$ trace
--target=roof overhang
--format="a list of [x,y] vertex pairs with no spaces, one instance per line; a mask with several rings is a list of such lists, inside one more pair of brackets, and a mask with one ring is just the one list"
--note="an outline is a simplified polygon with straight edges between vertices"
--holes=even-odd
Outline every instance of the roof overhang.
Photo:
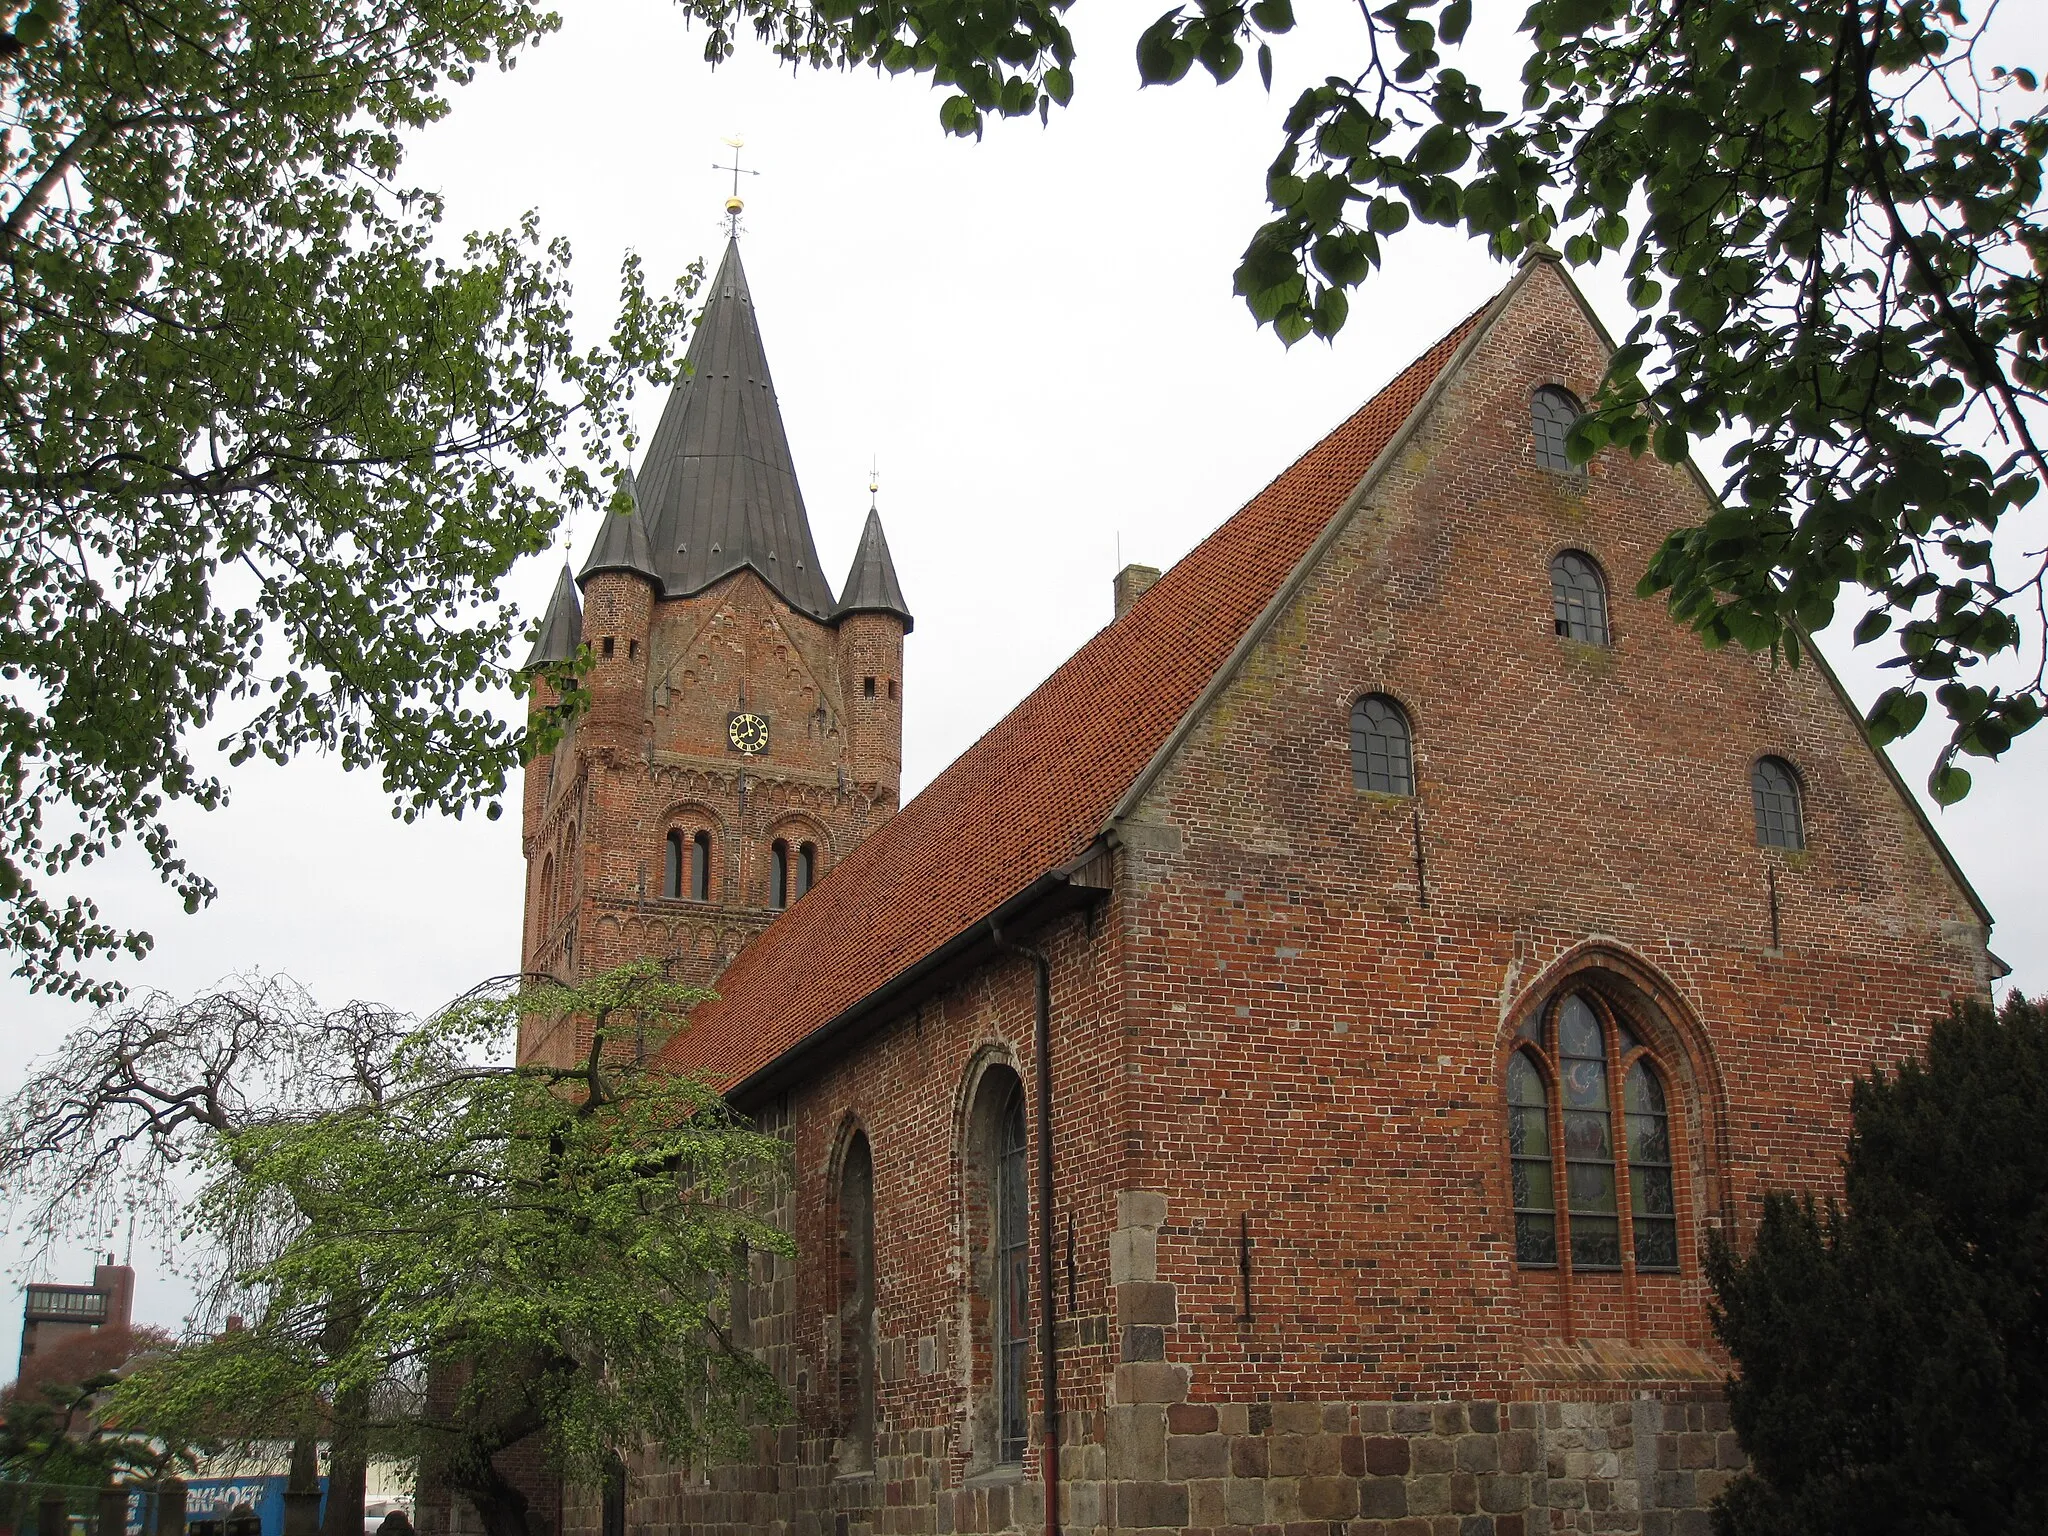
[[795,1082],[848,1053],[909,1010],[957,985],[976,969],[1010,953],[1004,944],[1105,899],[1111,890],[1113,850],[1099,839],[1074,861],[1043,874],[988,915],[976,920],[789,1049],[725,1090],[726,1099],[743,1112],[751,1112]]

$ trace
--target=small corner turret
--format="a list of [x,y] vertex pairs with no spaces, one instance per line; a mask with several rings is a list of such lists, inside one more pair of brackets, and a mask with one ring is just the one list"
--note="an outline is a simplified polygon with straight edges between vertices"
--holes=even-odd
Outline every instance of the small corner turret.
[[584,594],[583,628],[593,656],[588,682],[592,697],[588,726],[593,746],[630,750],[640,748],[647,687],[647,665],[655,602],[662,590],[631,470],[626,471],[622,488],[628,507],[607,514],[578,579]]
[[844,691],[848,709],[848,769],[856,783],[874,783],[893,805],[900,803],[903,639],[915,625],[902,593],[877,509],[872,504],[838,606],[838,642]]

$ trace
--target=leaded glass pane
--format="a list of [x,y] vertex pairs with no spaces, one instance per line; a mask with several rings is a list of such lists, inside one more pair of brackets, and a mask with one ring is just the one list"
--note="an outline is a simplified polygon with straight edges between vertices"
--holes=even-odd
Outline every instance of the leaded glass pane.
[[1568,1058],[1586,1058],[1604,1064],[1600,1022],[1583,997],[1573,994],[1564,1000],[1558,1010],[1559,1040],[1559,1055]]
[[1371,695],[1356,702],[1351,721],[1351,742],[1354,788],[1361,792],[1406,796],[1414,793],[1411,734],[1406,717],[1397,704],[1383,695]]
[[1565,1153],[1569,1160],[1611,1161],[1613,1154],[1611,1139],[1611,1117],[1607,1113],[1588,1110],[1567,1110],[1564,1116]]
[[1621,1260],[1619,1225],[1615,1218],[1573,1215],[1570,1226],[1574,1267],[1589,1269],[1604,1269],[1619,1268]]
[[1517,1157],[1513,1164],[1514,1202],[1517,1208],[1548,1211],[1554,1209],[1555,1203],[1552,1182],[1552,1170],[1548,1160],[1531,1157]]
[[1625,1106],[1631,1114],[1663,1115],[1666,1111],[1662,1089],[1653,1073],[1643,1064],[1639,1063],[1629,1071],[1625,1084]]
[[1668,1164],[1670,1160],[1668,1121],[1665,1116],[1632,1113],[1627,1116],[1628,1126],[1628,1149],[1631,1166],[1642,1164]]
[[1758,845],[1796,851],[1804,848],[1803,815],[1797,782],[1788,765],[1781,760],[1769,757],[1758,760],[1753,769],[1752,781],[1756,834]]
[[1579,402],[1568,392],[1555,386],[1546,386],[1535,391],[1532,397],[1532,427],[1536,459],[1542,467],[1564,473],[1581,473],[1580,468],[1571,464],[1566,445],[1567,434],[1581,413]]
[[1508,1071],[1508,1097],[1511,1104],[1542,1106],[1545,1098],[1540,1074],[1528,1056],[1518,1051],[1510,1059]]
[[1667,1167],[1637,1167],[1631,1164],[1631,1208],[1637,1216],[1663,1217],[1675,1214],[1671,1170]]
[[1516,1242],[1518,1262],[1524,1265],[1539,1266],[1553,1266],[1556,1262],[1556,1223],[1554,1215],[1534,1212],[1516,1212]]
[[1567,1165],[1569,1208],[1575,1219],[1579,1213],[1610,1214],[1617,1211],[1614,1167],[1611,1163],[1569,1161]]
[[1609,645],[1610,635],[1604,582],[1597,568],[1589,558],[1577,552],[1565,551],[1551,561],[1555,630],[1558,635],[1595,645]]
[[1640,1270],[1676,1270],[1679,1266],[1675,1221],[1638,1218],[1635,1222],[1636,1262]]

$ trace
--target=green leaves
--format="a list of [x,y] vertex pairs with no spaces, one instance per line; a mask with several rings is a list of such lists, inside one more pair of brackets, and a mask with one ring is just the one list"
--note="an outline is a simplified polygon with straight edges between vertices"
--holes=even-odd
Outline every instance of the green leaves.
[[521,728],[481,709],[476,691],[507,681],[522,623],[497,589],[513,562],[546,546],[566,513],[609,497],[576,458],[603,465],[629,443],[634,380],[670,367],[685,326],[687,289],[656,297],[630,260],[621,276],[621,321],[604,345],[578,349],[571,334],[569,252],[530,219],[441,252],[439,201],[398,183],[403,133],[446,112],[446,91],[487,60],[507,61],[557,23],[525,0],[297,0],[282,8],[117,1],[73,15],[39,2],[10,23],[17,48],[0,50],[16,125],[4,144],[10,303],[0,309],[7,389],[0,392],[0,541],[9,574],[0,627],[0,940],[32,987],[104,1000],[113,985],[86,970],[97,957],[146,952],[152,937],[104,919],[88,895],[56,898],[46,883],[136,846],[188,911],[212,900],[213,885],[186,865],[169,830],[170,801],[219,807],[227,790],[193,761],[191,737],[207,731],[234,763],[316,749],[379,776],[402,817],[496,807],[528,744]]
[[[1732,435],[1726,508],[1661,547],[1643,582],[1709,645],[1737,644],[1798,660],[1808,634],[1856,587],[1890,615],[1890,628],[1858,630],[1865,644],[1892,633],[1909,694],[2028,656],[1984,719],[1946,709],[1953,752],[1979,756],[2033,724],[2011,698],[2043,704],[2048,642],[2016,619],[2048,572],[2038,523],[2018,538],[2022,568],[1994,571],[1995,534],[2041,487],[2048,384],[2048,127],[2031,70],[1995,67],[1979,90],[1977,24],[1935,0],[1852,7],[1844,0],[1746,0],[1706,7],[1665,0],[1534,0],[1525,14],[1521,93],[1511,112],[1490,104],[1450,57],[1470,31],[1470,0],[1395,0],[1364,14],[1355,51],[1309,62],[1318,82],[1294,96],[1265,182],[1271,215],[1247,242],[1234,282],[1253,317],[1288,343],[1342,329],[1354,290],[1379,266],[1383,241],[1413,221],[1465,228],[1506,260],[1551,244],[1574,266],[1619,261],[1636,321],[1571,444],[1575,457],[1610,447],[1678,462],[1701,440]],[[980,131],[984,111],[1025,106],[1073,61],[1061,4],[846,0],[681,0],[689,13],[721,26],[744,14],[783,56],[821,63],[899,57],[962,92],[940,109],[949,131]],[[1136,48],[1140,81],[1170,86],[1196,69],[1227,82],[1252,50],[1270,88],[1276,42],[1294,29],[1286,0],[1190,0],[1142,29]],[[1939,97],[1950,115],[1930,127],[1923,103]]]

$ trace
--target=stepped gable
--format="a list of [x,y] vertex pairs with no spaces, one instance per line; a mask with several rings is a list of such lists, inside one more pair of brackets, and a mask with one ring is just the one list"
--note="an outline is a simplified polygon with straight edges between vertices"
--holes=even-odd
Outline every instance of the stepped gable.
[[833,593],[820,567],[736,240],[728,245],[686,354],[685,366],[654,432],[637,479],[637,505],[645,523],[656,573],[668,598],[691,596],[744,567],[754,569],[790,606],[828,624],[836,614]]
[[1112,812],[1497,299],[1467,318],[1173,567],[1121,617],[1090,640],[888,822],[844,857],[819,885],[745,948],[715,983],[719,993],[661,1053],[665,1065],[704,1072],[728,1092],[821,1030],[948,941],[982,923],[1041,876],[1073,863],[1101,833]]

